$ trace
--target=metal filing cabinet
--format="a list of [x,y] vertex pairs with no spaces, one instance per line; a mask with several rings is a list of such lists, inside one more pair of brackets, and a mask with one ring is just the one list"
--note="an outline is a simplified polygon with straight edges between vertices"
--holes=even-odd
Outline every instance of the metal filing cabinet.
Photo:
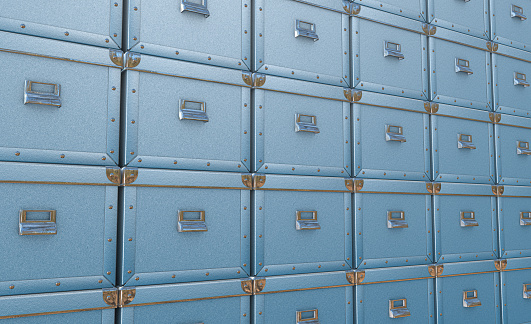
[[148,54],[182,60],[243,70],[249,70],[251,66],[251,0],[238,0],[227,2],[200,0],[125,0],[124,41],[123,48],[137,53]]
[[519,50],[500,44],[498,49],[492,56],[494,100],[496,112],[526,117],[531,117],[531,107],[528,105],[531,100],[531,53]]
[[117,324],[168,323],[176,324],[199,323],[232,323],[247,324],[251,322],[251,295],[253,291],[253,280],[227,280],[198,283],[198,282],[182,284],[161,285],[138,287],[126,287],[120,289],[122,296],[131,296],[123,300],[121,307],[117,312]]
[[120,71],[122,64],[122,52],[118,50],[111,50],[4,32],[0,32],[0,64],[3,72],[1,101],[0,105],[1,115],[2,143],[0,149],[0,161],[59,163],[95,165],[114,165],[118,164],[120,111]]
[[317,274],[310,274],[261,278],[255,278],[255,289],[253,299],[253,324],[280,323],[296,323],[300,324],[321,323],[353,323],[354,303],[353,288],[354,280],[353,274],[342,271]]
[[244,172],[250,170],[251,112],[251,99],[250,80],[250,73],[213,67],[144,55],[128,53],[126,57],[127,69],[124,74],[124,95],[125,99],[124,120],[122,126],[122,164],[132,167],[149,167],[154,168]]
[[[253,70],[257,72],[296,79],[339,86],[346,86],[350,85],[349,30],[349,18],[348,14],[290,0],[253,0],[254,35],[255,39],[253,44],[254,58]],[[314,3],[328,3],[331,1],[314,1]]]
[[460,1],[428,0],[428,8],[429,22],[434,25],[484,39],[490,39],[489,8],[489,0],[469,1],[471,0]]
[[6,297],[0,297],[0,323],[5,324],[58,324],[81,323],[90,323],[111,324],[115,323],[115,310],[117,307],[117,288],[111,289],[86,290],[81,291],[35,294]]
[[517,186],[503,186],[500,194],[497,199],[498,203],[497,206],[499,229],[500,250],[503,258],[531,257],[531,241],[528,239],[531,234],[531,187]]
[[491,17],[490,21],[491,25],[491,39],[498,43],[528,51],[531,51],[531,27],[530,25],[531,21],[527,21],[527,16],[531,15],[531,6],[527,1],[517,0],[490,0],[490,11]]
[[401,1],[389,0],[351,0],[355,4],[359,6],[359,4],[369,7],[385,11],[394,14],[403,16],[412,19],[418,20],[423,22],[426,21],[426,0],[405,0]]
[[475,262],[445,264],[444,266],[437,266],[440,273],[436,280],[436,305],[437,323],[493,323],[497,324],[501,323],[500,291],[499,286],[500,275],[498,269],[500,261],[481,261]]
[[501,114],[496,114],[495,136],[496,158],[496,170],[498,183],[504,185],[531,185],[531,168],[529,168],[531,160],[531,152],[530,148],[531,138],[531,119]]
[[120,175],[120,169],[116,168],[1,162],[0,167],[2,171],[0,178],[0,190],[3,198],[0,203],[2,225],[0,229],[0,245],[8,248],[0,249],[0,258],[10,262],[3,262],[0,268],[0,296],[87,289],[109,288],[115,285],[118,187]]
[[504,260],[506,266],[501,273],[501,291],[502,313],[503,323],[528,323],[531,318],[531,258],[522,258],[520,259],[510,259]]
[[359,178],[372,178],[406,180],[421,180],[430,181],[430,163],[429,114],[425,107],[431,108],[430,104],[426,102],[368,92],[359,92],[359,100],[355,101],[353,107],[352,127],[353,131],[353,147],[354,175]]
[[356,192],[354,196],[355,224],[355,255],[356,265],[358,269],[428,264],[434,262],[431,194],[428,190],[431,183],[413,181],[367,180],[355,180],[355,186]]
[[492,44],[484,40],[448,30],[438,28],[434,36],[429,38],[429,46],[430,62],[429,66],[430,84],[430,101],[490,111],[492,107],[491,66],[490,53],[486,44]]
[[433,203],[436,262],[441,263],[493,259],[498,259],[498,249],[496,207],[496,186],[484,185],[447,183],[435,183],[433,188],[434,198]]
[[427,52],[427,39],[426,34],[430,34],[430,27],[423,23],[366,7],[361,7],[359,13],[351,17],[352,74],[353,78],[352,86],[358,90],[364,90],[417,99],[426,99],[428,93]]
[[406,323],[435,323],[435,291],[434,286],[435,266],[412,266],[381,269],[370,269],[356,272],[355,302],[357,324],[372,323],[394,323],[398,321]]
[[337,176],[349,177],[352,168],[351,164],[350,97],[350,90],[338,87],[263,75],[264,84],[253,91],[253,127],[254,131],[253,150],[254,156],[252,168],[252,172],[304,175]]
[[0,30],[38,36],[42,37],[117,49],[121,48],[122,38],[122,15],[123,9],[122,0],[99,0],[68,2],[45,2],[37,0],[12,1],[8,0],[1,0],[0,5],[2,11],[0,18]]
[[493,125],[491,119],[494,115],[484,111],[470,109],[466,109],[454,106],[435,104],[431,118],[431,137],[433,169],[432,173],[434,181],[448,182],[495,183]]
[[351,200],[352,180],[340,178],[269,175],[255,174],[254,179],[252,225],[253,234],[252,275],[263,276],[344,270],[350,269],[352,264],[352,221]]
[[210,280],[229,279],[247,277],[250,273],[250,233],[250,194],[251,174],[203,172],[148,169],[135,169],[125,168],[124,173],[124,188],[121,199],[122,211],[120,224],[119,281],[121,285],[132,286]]

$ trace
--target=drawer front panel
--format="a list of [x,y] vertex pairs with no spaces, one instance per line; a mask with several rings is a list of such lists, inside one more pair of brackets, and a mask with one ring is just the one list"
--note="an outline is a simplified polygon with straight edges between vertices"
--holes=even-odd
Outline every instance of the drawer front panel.
[[[501,120],[505,119],[506,124],[495,126],[496,138],[496,164],[499,184],[512,185],[531,185],[531,171],[529,164],[531,160],[531,156],[527,154],[525,149],[518,151],[518,146],[525,147],[525,143],[531,143],[531,121],[526,118],[520,118],[510,119],[503,115]],[[511,125],[512,121],[517,121],[519,124]]]
[[[350,175],[351,165],[350,140],[350,104],[344,102],[263,90],[254,90],[254,164],[253,171],[267,173],[307,175],[334,176],[344,177]],[[307,124],[311,124],[312,128],[303,128]]]
[[529,33],[530,21],[526,19],[531,13],[531,5],[525,1],[503,0],[490,0],[492,40],[505,45],[528,51],[531,51],[531,33]]
[[429,20],[431,24],[485,39],[489,39],[490,35],[489,14],[488,15],[489,7],[488,0],[472,1],[452,1],[452,2],[436,0],[428,0],[428,4]]
[[339,86],[349,86],[349,16],[333,11],[288,0],[256,0],[254,6],[255,31],[254,29],[256,43],[254,48],[255,54],[254,71],[262,73]]
[[531,233],[531,220],[529,212],[531,212],[531,198],[517,197],[502,197],[498,198],[498,214],[500,230],[500,247],[504,258],[527,257],[531,257],[531,241],[526,239]]
[[[245,171],[250,165],[250,120],[251,112],[250,89],[232,85],[131,71],[126,71],[127,87],[124,162],[127,166],[218,171]],[[200,117],[190,113],[202,112]],[[208,120],[200,120],[204,116]]]
[[426,21],[426,2],[422,0],[386,0],[382,1],[376,0],[352,0],[354,3],[380,10],[382,10],[394,14],[421,21]]
[[354,104],[353,108],[354,150],[354,157],[356,177],[363,178],[374,178],[404,180],[426,180],[430,179],[429,124],[429,115],[420,113],[390,109],[379,107]]
[[228,3],[213,1],[191,1],[181,0],[177,1],[129,0],[126,10],[127,23],[126,48],[136,52],[182,60],[237,69],[248,70],[250,66],[251,56],[251,7],[248,1],[232,1]]
[[501,55],[493,54],[494,98],[496,105],[496,110],[501,113],[526,117],[530,117],[531,109],[526,103],[531,100],[531,87],[528,86],[531,79],[531,63],[513,58],[506,57]]
[[531,289],[531,269],[529,268],[525,270],[509,271],[501,272],[503,315],[503,323],[528,323],[531,317],[530,298],[523,298],[529,295],[524,293]]

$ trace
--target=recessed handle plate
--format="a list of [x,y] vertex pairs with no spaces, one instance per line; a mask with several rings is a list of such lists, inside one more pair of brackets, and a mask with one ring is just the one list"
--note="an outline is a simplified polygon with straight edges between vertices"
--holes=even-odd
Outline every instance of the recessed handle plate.
[[[57,235],[56,216],[56,210],[21,210],[19,213],[19,235]],[[28,213],[49,213],[49,219],[45,220],[27,220]]]
[[523,298],[526,299],[531,299],[531,284],[523,284]]
[[317,219],[317,211],[296,211],[296,229],[299,230],[317,230],[321,228],[319,223]]
[[411,314],[407,307],[407,300],[405,299],[399,299],[395,300],[389,300],[389,317],[392,318],[401,318],[411,316]]
[[314,309],[310,310],[296,311],[296,323],[299,324],[320,324],[319,320],[318,319],[318,309]]
[[180,100],[179,117],[180,120],[193,120],[205,122],[210,121],[206,113],[206,104],[205,102],[186,100]]
[[295,132],[308,132],[316,134],[321,132],[320,131],[316,124],[316,116],[310,115],[300,114],[296,114],[295,117]]
[[[60,96],[61,86],[58,84],[39,82],[25,80],[24,100],[24,104],[36,104],[54,106],[58,108],[61,107],[62,102]],[[46,92],[35,89],[35,86],[41,87],[44,86],[44,87],[48,86],[54,89],[50,92]]]
[[455,72],[457,73],[462,72],[468,74],[466,75],[470,75],[474,73],[470,67],[470,64],[468,60],[457,58],[455,60]]
[[522,226],[526,226],[531,225],[531,212],[521,212],[520,215],[520,225]]
[[475,217],[475,212],[471,211],[464,211],[460,212],[460,226],[463,227],[470,227],[479,226],[479,225]]
[[181,13],[185,11],[193,12],[194,13],[201,14],[205,16],[207,19],[210,15],[209,11],[207,7],[207,0],[194,0],[198,2],[194,2],[191,0],[181,0]]
[[529,148],[529,142],[519,141],[517,141],[517,154],[520,155],[531,155],[531,151]]
[[514,18],[518,18],[523,21],[524,21],[528,18],[524,15],[523,8],[515,5],[512,5],[511,12],[511,17]]
[[481,306],[481,303],[479,299],[478,300],[478,295],[477,290],[474,290],[470,291],[464,291],[463,294],[463,307],[468,308],[474,307]]
[[520,85],[524,87],[525,88],[530,86],[529,82],[527,82],[526,78],[526,74],[517,72],[514,72],[514,85],[516,86]]
[[296,19],[295,32],[295,37],[304,37],[312,39],[315,42],[319,40],[319,38],[317,34],[316,33],[316,25],[313,23],[307,22],[300,20]]
[[404,55],[401,51],[401,46],[400,44],[388,41],[384,41],[384,57],[388,57],[388,56],[397,58],[398,60],[402,60],[406,57]]
[[472,139],[472,135],[462,134],[458,134],[458,148],[461,149],[476,149],[476,146],[473,144]]
[[182,233],[185,232],[204,232],[208,231],[207,226],[205,220],[205,211],[196,211],[178,210],[178,232]]
[[391,141],[406,142],[406,139],[403,133],[403,127],[399,126],[389,125],[385,125],[385,133],[386,141]]
[[390,228],[408,228],[408,224],[406,220],[405,219],[405,215],[404,211],[388,211],[387,214],[387,227]]

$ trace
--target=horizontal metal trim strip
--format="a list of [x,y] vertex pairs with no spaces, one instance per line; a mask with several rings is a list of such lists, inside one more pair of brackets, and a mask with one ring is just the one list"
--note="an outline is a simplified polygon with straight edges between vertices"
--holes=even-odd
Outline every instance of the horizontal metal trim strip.
[[[357,191],[354,193],[362,194],[366,193],[375,194],[396,194],[415,195],[432,195],[432,194],[428,192],[424,193],[412,192],[393,192],[375,191],[366,191],[360,190],[362,191]],[[394,181],[392,180],[387,180],[390,181]],[[398,180],[396,181],[400,181],[402,180]]]
[[217,189],[236,190],[252,190],[251,188],[245,187],[221,187],[199,186],[190,186],[168,185],[158,185],[140,184],[136,184],[132,183],[134,184],[126,184],[122,186],[127,187],[148,187],[169,188],[180,188],[201,189]]
[[122,308],[132,307],[143,306],[148,306],[165,304],[176,303],[185,302],[198,301],[207,300],[218,299],[227,298],[242,297],[251,296],[251,294],[239,294],[235,295],[219,296],[213,297],[195,298],[189,299],[175,300],[158,302],[146,303],[135,304],[123,305]]
[[[446,41],[460,45],[476,49],[481,50],[487,52],[491,52],[487,47],[483,48],[460,42],[450,39],[440,37],[433,35],[435,36],[430,36],[430,37],[441,40]],[[487,42],[486,40],[485,42]]]
[[499,52],[493,52],[493,54],[494,54],[510,58],[518,60],[525,62],[531,63],[531,60],[528,60],[514,56],[506,54],[503,54]]
[[[514,127],[527,129],[531,129],[531,127],[528,127],[516,125],[508,124],[500,123],[496,123],[496,125],[500,125],[505,126]],[[526,118],[524,117],[519,117],[522,118]]]
[[5,180],[0,180],[0,183],[4,183],[23,184],[44,184],[65,185],[77,185],[98,186],[116,186],[116,187],[120,186],[119,184],[111,183],[88,183],[66,182],[62,182],[40,181],[25,181]]
[[[418,34],[427,36],[425,33],[420,31],[402,27],[397,25],[392,25],[394,24],[387,23],[374,19],[369,18],[362,16],[354,15],[351,17],[358,18],[364,20],[369,21],[391,27],[407,31],[416,33]],[[422,23],[418,21],[413,21],[416,23],[422,24]],[[406,18],[403,19],[410,20],[412,19]]]
[[525,196],[509,195],[505,195],[501,194],[503,195],[497,197],[502,198],[531,198],[531,196]]
[[309,189],[286,189],[266,188],[255,188],[252,190],[261,191],[259,190],[266,191],[291,191],[310,192],[323,192],[342,193],[351,193],[351,191],[347,190],[329,190]]
[[114,309],[118,307],[115,307],[110,306],[108,307],[91,308],[85,309],[70,310],[64,311],[48,312],[29,314],[16,315],[4,316],[0,316],[0,320],[3,319],[11,319],[25,317],[41,316],[45,315],[49,315],[62,314],[79,312],[90,311],[103,310],[110,309]]
[[511,269],[506,269],[500,271],[502,272],[518,271],[525,270],[531,270],[531,267],[527,268],[523,268]]
[[[254,294],[256,295],[261,295],[279,293],[289,292],[304,291],[322,289],[337,288],[348,287],[352,287],[355,285],[353,284],[346,284],[344,285],[336,285],[332,286],[316,287],[307,288],[293,289],[283,290],[267,292],[260,292]],[[267,283],[267,278],[266,280],[266,285]]]
[[[486,123],[494,124],[492,121],[488,120],[473,119],[471,118],[461,117],[453,115],[448,115],[436,113],[431,115],[436,116],[438,116],[452,118],[464,120],[474,121]],[[470,109],[468,108],[463,108],[466,109]],[[486,110],[485,112],[487,112]]]
[[417,110],[402,108],[392,106],[388,106],[373,104],[361,102],[357,101],[352,103],[361,105],[370,106],[371,106],[383,108],[399,110],[404,111],[419,113],[426,114],[431,114],[429,113],[430,112]]
[[[428,277],[413,278],[405,279],[400,279],[394,280],[380,281],[361,283],[356,284],[356,286],[360,286],[374,284],[383,283],[400,282],[407,281],[420,280],[433,279],[436,277],[431,277],[432,276]],[[367,270],[369,270],[368,268]]]
[[191,77],[165,73],[147,70],[138,69],[134,68],[125,68],[124,71],[131,71],[147,73],[166,76],[174,77],[193,80],[208,82],[227,85],[236,86],[244,88],[252,88],[251,86],[238,84],[222,82],[220,81],[215,81],[206,79],[198,78]]
[[[345,100],[334,98],[317,96],[306,94],[299,93],[295,92],[286,91],[270,89],[263,87],[258,87],[257,90],[261,90],[275,92],[284,93],[286,94],[299,95],[314,98],[322,99],[331,100],[342,102],[351,103],[351,101],[345,99]],[[305,82],[311,82],[309,81],[302,81]]]
[[462,196],[479,197],[497,197],[496,195],[492,194],[487,195],[469,194],[461,194],[443,193],[445,194],[437,193],[432,194],[435,196]]
[[471,273],[456,274],[450,275],[440,275],[436,278],[452,277],[459,276],[473,275],[478,274],[485,274],[501,272],[502,271],[496,270],[494,271],[477,272]]
[[111,64],[104,64],[91,62],[76,60],[60,57],[51,56],[45,55],[26,52],[0,48],[0,52],[4,52],[18,54],[31,56],[38,57],[53,59],[58,60],[70,62],[80,63],[98,66],[101,66],[113,68],[122,69],[122,66],[115,65]]
[[[349,15],[350,13],[336,9],[335,9],[328,7],[305,1],[301,0],[293,0],[293,1],[308,5],[315,7],[340,13],[344,14]],[[339,0],[337,0],[338,2],[339,4]]]

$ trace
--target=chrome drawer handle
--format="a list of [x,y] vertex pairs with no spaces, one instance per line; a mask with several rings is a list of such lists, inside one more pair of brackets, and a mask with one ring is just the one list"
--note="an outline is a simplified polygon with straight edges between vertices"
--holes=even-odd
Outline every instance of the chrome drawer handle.
[[403,127],[399,126],[389,125],[385,125],[385,131],[386,141],[391,141],[406,142],[406,138],[403,134]]
[[[19,235],[57,235],[56,216],[56,210],[21,210],[19,213]],[[49,213],[49,220],[27,220],[27,213]]]
[[470,227],[479,226],[479,225],[475,217],[475,212],[471,211],[463,211],[465,212],[460,212],[460,226],[463,227]]
[[210,15],[209,11],[207,8],[207,0],[198,0],[202,2],[201,3],[197,3],[193,2],[190,0],[181,0],[181,13],[185,11],[187,11],[195,13],[204,15],[207,19]]
[[522,20],[523,21],[527,19],[523,12],[523,8],[515,5],[512,5],[511,13],[511,17],[514,18],[518,18]]
[[469,61],[464,59],[456,58],[455,61],[455,71],[456,73],[463,72],[468,74],[466,75],[470,75],[473,74],[473,71],[471,70]]
[[515,86],[520,85],[524,87],[528,87],[530,86],[529,82],[526,81],[526,74],[521,73],[517,72],[514,72],[514,84]]
[[520,155],[531,155],[531,151],[529,148],[529,142],[519,141],[517,141],[517,154]]
[[408,224],[406,220],[405,219],[405,215],[404,211],[388,211],[387,214],[387,227],[390,228],[408,228]]
[[407,300],[405,299],[399,299],[395,300],[389,300],[389,317],[392,318],[399,318],[411,316],[410,312],[407,308]]
[[206,113],[206,103],[204,102],[185,100],[180,100],[179,119],[182,120],[195,120],[204,122],[208,122],[209,119]]
[[387,41],[384,41],[384,57],[390,56],[393,57],[400,59],[398,60],[402,60],[406,57],[402,54],[401,50],[401,46],[400,44]]
[[318,319],[318,309],[314,309],[312,310],[297,311],[296,314],[296,323],[299,324],[320,324],[319,320]]
[[319,38],[317,34],[316,33],[316,25],[313,23],[311,23],[299,20],[296,20],[295,35],[295,37],[306,37],[312,39],[313,39],[314,42],[319,40]]
[[[47,83],[25,80],[24,100],[24,104],[33,104],[48,105],[57,107],[61,107],[60,88],[61,90],[60,84]],[[33,86],[36,84],[47,85],[54,87],[53,92],[44,92],[33,90]]]
[[[183,232],[204,232],[208,231],[207,226],[205,220],[205,211],[192,211],[178,210],[178,232],[182,233]],[[187,213],[192,217],[185,217]]]
[[477,290],[473,290],[471,291],[464,291],[463,294],[463,307],[467,308],[481,306],[481,302],[478,298]]
[[317,219],[317,211],[296,211],[296,230],[317,230],[321,228],[319,223]]
[[299,114],[295,114],[295,132],[307,132],[316,133],[314,134],[320,133],[320,131],[316,124],[316,116],[311,115]]
[[472,135],[462,134],[458,134],[458,148],[461,149],[476,149],[476,146],[473,144],[472,139]]
[[520,215],[520,225],[522,226],[526,226],[531,225],[531,212],[521,212]]
[[526,299],[531,299],[531,284],[524,284],[523,287],[523,298]]

